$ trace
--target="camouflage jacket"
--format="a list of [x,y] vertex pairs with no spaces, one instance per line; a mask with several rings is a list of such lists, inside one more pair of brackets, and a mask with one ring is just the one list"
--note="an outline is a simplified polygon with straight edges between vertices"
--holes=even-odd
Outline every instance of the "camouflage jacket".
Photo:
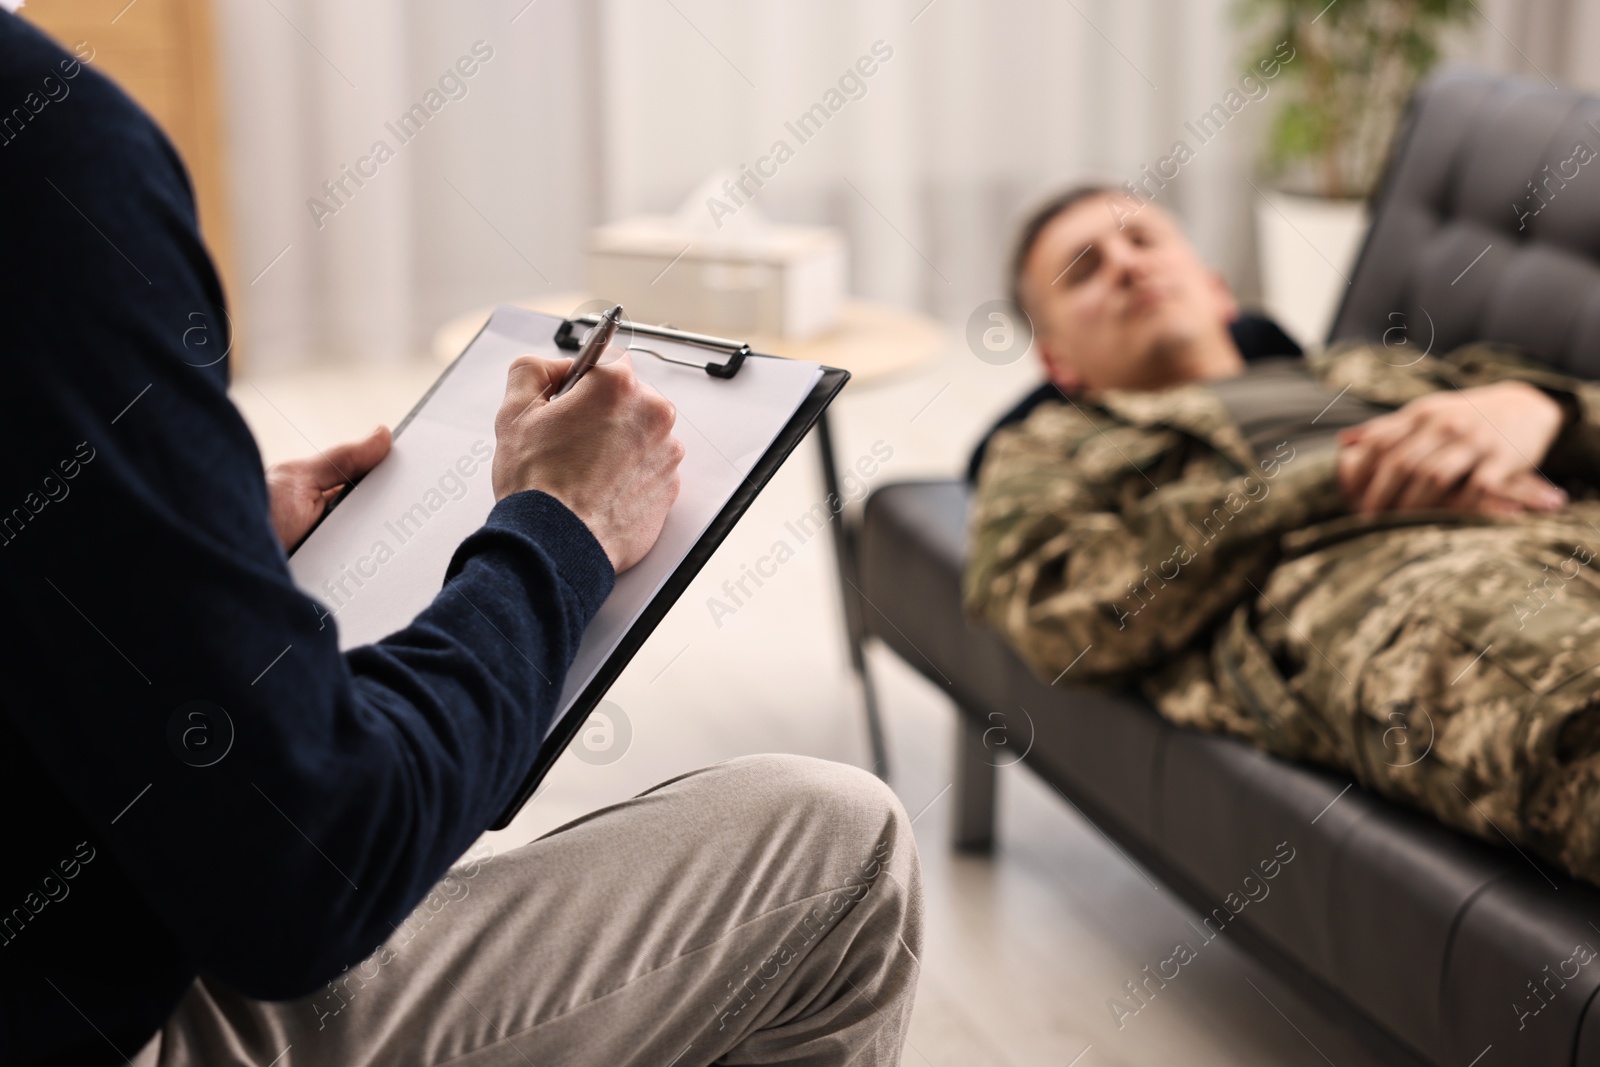
[[1321,383],[1391,408],[1432,391],[1520,378],[1563,399],[1573,416],[1546,456],[1541,470],[1572,495],[1559,511],[1488,519],[1435,510],[1362,517],[1347,514],[1337,486],[1334,448],[1288,445],[1253,455],[1212,390],[1200,385],[1046,405],[992,438],[980,474],[965,592],[970,612],[996,626],[1045,681],[1137,683],[1166,718],[1186,725],[1236,734],[1281,757],[1314,761],[1349,772],[1366,786],[1491,841],[1507,840],[1600,886],[1600,566],[1600,386],[1560,375],[1485,345],[1396,367],[1391,350],[1353,345],[1307,357]]
[[[1254,736],[1259,725],[1216,696],[1207,651],[1231,609],[1261,592],[1273,568],[1305,547],[1358,532],[1427,524],[1480,525],[1494,522],[1440,511],[1363,518],[1347,515],[1338,486],[1334,450],[1298,451],[1286,443],[1267,455],[1254,456],[1219,400],[1201,383],[1155,392],[1110,391],[1096,397],[1043,405],[1023,422],[996,432],[983,461],[973,510],[964,593],[968,613],[998,629],[1043,680],[1053,681],[1070,669],[1074,682],[1125,682],[1138,679],[1168,718]],[[1399,365],[1394,349],[1351,343],[1306,356],[1310,368],[1324,386],[1393,409],[1429,392],[1518,378],[1569,401],[1578,415],[1555,442],[1541,469],[1579,498],[1600,454],[1600,385],[1559,374],[1501,347],[1473,344],[1442,358],[1424,357]]]

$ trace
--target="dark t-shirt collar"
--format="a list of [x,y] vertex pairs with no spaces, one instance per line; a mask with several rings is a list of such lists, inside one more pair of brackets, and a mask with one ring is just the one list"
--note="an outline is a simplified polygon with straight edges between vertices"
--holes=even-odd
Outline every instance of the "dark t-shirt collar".
[[[1246,314],[1241,316],[1230,325],[1229,330],[1235,344],[1246,362],[1282,356],[1300,357],[1304,353],[1299,345],[1283,331],[1275,321],[1263,315]],[[999,429],[1023,421],[1040,404],[1062,400],[1065,395],[1055,386],[1047,381],[1026,396],[985,433],[970,458],[966,473],[968,483],[975,483],[988,442]]]

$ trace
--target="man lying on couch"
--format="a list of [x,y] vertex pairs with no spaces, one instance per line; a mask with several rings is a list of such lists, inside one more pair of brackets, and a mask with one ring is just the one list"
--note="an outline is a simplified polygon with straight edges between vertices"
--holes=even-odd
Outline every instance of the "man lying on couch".
[[1171,721],[1246,737],[1272,753],[1342,768],[1370,787],[1490,840],[1505,838],[1591,881],[1600,882],[1600,586],[1592,565],[1600,544],[1600,386],[1553,373],[1503,348],[1473,344],[1436,359],[1409,345],[1346,344],[1305,356],[1269,321],[1240,317],[1233,297],[1164,212],[1102,189],[1080,189],[1049,202],[1024,229],[1013,263],[1013,299],[1031,318],[1048,383],[1004,419],[973,459],[977,491],[965,592],[968,609],[999,629],[1044,680],[1137,682]]

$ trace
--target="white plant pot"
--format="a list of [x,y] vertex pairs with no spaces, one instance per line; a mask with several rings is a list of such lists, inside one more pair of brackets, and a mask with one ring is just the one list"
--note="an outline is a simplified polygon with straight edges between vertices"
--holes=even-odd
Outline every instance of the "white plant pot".
[[1369,223],[1364,202],[1313,197],[1273,191],[1256,200],[1256,217],[1264,308],[1301,346],[1322,345],[1348,286],[1348,280]]

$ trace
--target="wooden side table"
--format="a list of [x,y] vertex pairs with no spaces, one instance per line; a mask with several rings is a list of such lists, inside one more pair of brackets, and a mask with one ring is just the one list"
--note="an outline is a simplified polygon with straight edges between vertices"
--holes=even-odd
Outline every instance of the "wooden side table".
[[[786,358],[819,362],[849,371],[852,377],[845,389],[858,391],[929,362],[943,342],[943,330],[937,322],[923,315],[867,301],[851,300],[846,303],[838,328],[825,335],[801,343],[757,335],[738,339],[748,341],[754,351]],[[829,414],[825,409],[816,426],[826,498],[835,521],[831,524],[851,665],[861,683],[873,768],[878,777],[888,779],[887,746],[875,693],[864,656],[865,610],[873,607],[862,594],[857,579],[857,532],[846,520]],[[446,365],[460,353],[488,320],[492,308],[480,308],[446,322],[434,335],[433,355]],[[517,305],[551,315],[569,316],[592,299],[583,292],[566,292],[519,301]]]

